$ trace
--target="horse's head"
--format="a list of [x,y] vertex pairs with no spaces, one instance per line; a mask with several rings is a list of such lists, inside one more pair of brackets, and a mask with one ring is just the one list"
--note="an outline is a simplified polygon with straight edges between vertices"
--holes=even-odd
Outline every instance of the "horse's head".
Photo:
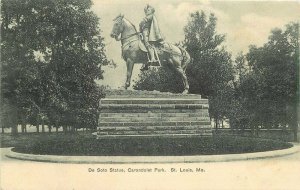
[[124,26],[123,21],[124,15],[120,14],[120,15],[116,17],[113,21],[114,21],[114,23],[112,31],[110,35],[111,37],[116,39],[117,41],[119,37],[119,36],[122,32],[124,30]]

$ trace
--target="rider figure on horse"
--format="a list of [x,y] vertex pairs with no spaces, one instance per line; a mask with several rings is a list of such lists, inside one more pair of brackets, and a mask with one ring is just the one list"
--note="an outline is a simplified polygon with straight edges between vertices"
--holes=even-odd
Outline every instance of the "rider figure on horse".
[[150,59],[147,64],[146,62],[143,66],[141,70],[147,70],[150,63],[156,62],[159,60],[156,60],[155,55],[155,50],[153,46],[154,43],[159,43],[164,41],[164,39],[160,31],[157,20],[154,14],[155,13],[155,9],[152,6],[148,5],[144,8],[144,11],[146,16],[142,21],[139,26],[140,26],[140,30],[142,33],[143,37],[143,41],[145,45],[148,52],[149,58]]

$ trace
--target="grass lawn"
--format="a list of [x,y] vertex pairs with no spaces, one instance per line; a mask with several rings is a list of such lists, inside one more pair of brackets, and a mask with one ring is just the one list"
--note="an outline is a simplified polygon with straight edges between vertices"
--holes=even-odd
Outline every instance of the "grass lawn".
[[30,134],[20,135],[16,137],[6,134],[1,134],[1,147],[15,147],[14,151],[18,152],[36,154],[63,155],[75,155],[80,156],[84,155],[103,156],[114,155],[125,156],[152,156],[197,155],[230,154],[243,153],[258,152],[281,149],[288,148],[292,146],[291,144],[279,141],[253,138],[226,136],[203,137],[181,138],[131,138],[96,140],[96,138],[89,133],[63,134],[64,133],[54,134]]

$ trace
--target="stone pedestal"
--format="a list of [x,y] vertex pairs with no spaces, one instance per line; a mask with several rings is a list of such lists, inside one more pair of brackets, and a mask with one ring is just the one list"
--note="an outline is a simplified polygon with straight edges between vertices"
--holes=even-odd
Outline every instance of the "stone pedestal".
[[201,96],[197,95],[169,95],[140,95],[124,96],[120,95],[108,96],[100,101],[101,110],[99,120],[99,125],[97,134],[97,138],[142,137],[151,137],[155,136],[162,137],[201,136],[212,136],[212,129],[208,113],[208,99],[201,99]]

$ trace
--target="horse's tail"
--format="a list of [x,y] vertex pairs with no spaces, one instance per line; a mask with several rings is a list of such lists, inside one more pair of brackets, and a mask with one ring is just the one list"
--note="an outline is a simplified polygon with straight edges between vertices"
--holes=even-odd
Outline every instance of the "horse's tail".
[[181,66],[184,71],[185,71],[188,65],[192,60],[192,59],[187,51],[183,48],[178,46],[181,52],[182,56]]

